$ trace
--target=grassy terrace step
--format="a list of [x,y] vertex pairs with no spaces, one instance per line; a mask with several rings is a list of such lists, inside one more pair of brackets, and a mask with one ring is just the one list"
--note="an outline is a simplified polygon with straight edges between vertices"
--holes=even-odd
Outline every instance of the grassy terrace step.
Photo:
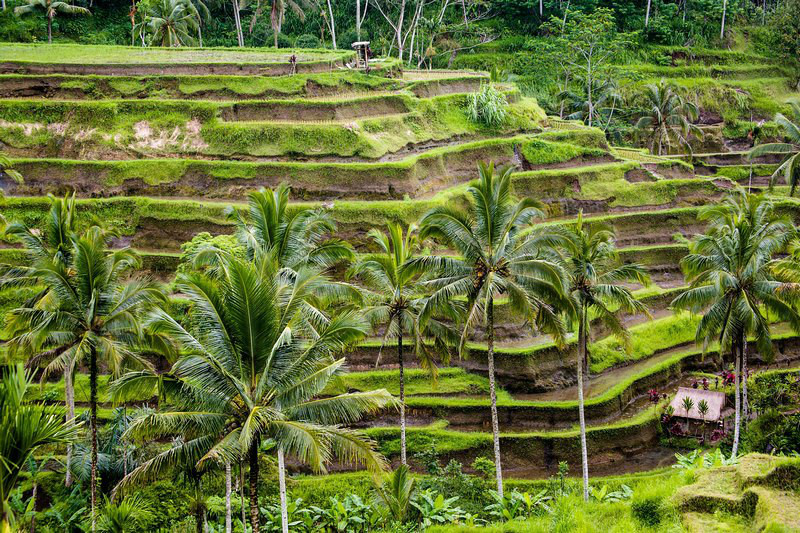
[[565,141],[547,141],[548,133],[535,138],[525,135],[466,142],[432,149],[395,161],[376,163],[251,162],[180,159],[117,161],[88,161],[53,159],[18,159],[13,163],[26,179],[20,184],[0,179],[0,183],[10,195],[34,195],[72,190],[80,196],[97,196],[146,194],[156,196],[201,196],[207,198],[242,198],[244,191],[262,186],[274,186],[283,181],[290,182],[294,198],[306,199],[333,198],[396,199],[421,195],[475,178],[477,160],[492,160],[499,164],[509,164],[515,159],[515,146],[530,165],[547,166],[571,161],[576,164],[605,156],[606,152],[598,148],[587,148]]
[[243,74],[273,75],[292,73],[292,67],[288,59],[294,54],[297,58],[296,72],[329,70],[342,65],[354,56],[353,51],[291,50],[286,51],[255,49],[142,48],[138,47],[60,44],[52,45],[3,43],[0,47],[0,72],[34,73],[113,74]]
[[71,75],[56,74],[44,75],[0,74],[0,98],[46,98],[72,100],[124,99],[241,100],[260,98],[288,98],[293,97],[351,99],[375,93],[403,90],[410,92],[419,97],[432,97],[446,94],[475,92],[485,80],[474,76],[465,77],[455,75],[447,78],[413,81],[384,77],[382,71],[370,74],[346,70],[339,71],[278,76],[241,76],[225,75],[205,76],[201,75],[129,76]]
[[791,77],[791,71],[787,68],[778,64],[750,63],[742,64],[702,65],[695,64],[674,66],[661,66],[650,64],[624,65],[622,76],[635,74],[649,78],[694,78],[735,79],[772,78]]
[[[538,476],[553,468],[561,461],[567,461],[571,464],[580,463],[580,450],[578,430],[560,430],[551,432],[501,433],[500,437],[504,471],[513,476],[515,471],[524,471],[527,475],[535,468]],[[636,417],[616,423],[587,429],[587,440],[588,452],[593,456],[593,464],[598,467],[612,456],[611,460],[649,450],[658,445],[659,422],[650,409]],[[409,449],[420,450],[435,446],[444,465],[451,459],[459,460],[463,464],[471,464],[476,457],[492,455],[492,436],[490,432],[460,432],[447,429],[446,421],[426,427],[407,427],[407,441]],[[391,459],[399,456],[399,428],[394,427],[369,428],[365,432],[378,442],[382,453]]]
[[[83,101],[0,100],[0,137],[10,155],[33,157],[62,157],[80,159],[137,159],[143,157],[180,156],[273,158],[286,156],[379,158],[413,144],[470,135],[488,136],[534,130],[546,117],[533,99],[518,99],[509,105],[507,120],[500,128],[488,128],[467,118],[465,94],[422,99],[402,95],[409,114],[360,119],[347,124],[268,123],[233,123],[220,120],[220,116],[229,105],[216,102],[160,100]],[[308,100],[291,104],[309,109],[319,109],[321,104]]]

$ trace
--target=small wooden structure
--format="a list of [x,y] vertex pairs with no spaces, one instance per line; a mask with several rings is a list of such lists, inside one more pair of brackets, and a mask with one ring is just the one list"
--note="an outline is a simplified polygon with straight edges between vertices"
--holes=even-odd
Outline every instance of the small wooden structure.
[[[696,389],[688,387],[680,387],[670,404],[673,410],[673,416],[699,421],[712,422],[718,422],[722,417],[726,401],[726,397],[724,392],[701,389]],[[704,417],[698,410],[698,403],[703,400],[707,402],[709,409]],[[691,398],[693,405],[688,414],[683,406],[683,402],[685,397]]]
[[369,61],[371,53],[370,45],[370,41],[360,41],[358,42],[354,42],[352,46],[356,52],[356,68],[365,70],[369,70]]

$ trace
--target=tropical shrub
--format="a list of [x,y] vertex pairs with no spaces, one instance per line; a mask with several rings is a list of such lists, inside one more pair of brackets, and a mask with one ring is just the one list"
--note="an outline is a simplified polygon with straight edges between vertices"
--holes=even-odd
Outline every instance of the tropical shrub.
[[467,112],[468,116],[472,121],[483,124],[490,127],[496,127],[502,125],[506,118],[508,103],[505,96],[490,84],[484,84],[478,92],[472,93],[467,96]]

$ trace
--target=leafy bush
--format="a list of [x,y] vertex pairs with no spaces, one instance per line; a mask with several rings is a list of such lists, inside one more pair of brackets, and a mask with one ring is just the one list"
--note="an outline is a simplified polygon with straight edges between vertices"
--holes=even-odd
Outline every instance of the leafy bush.
[[472,121],[492,127],[496,127],[502,125],[506,119],[508,103],[505,96],[499,91],[489,84],[484,84],[480,90],[467,96],[467,114]]
[[549,511],[549,507],[546,503],[552,498],[547,495],[547,491],[543,490],[534,495],[527,492],[521,493],[515,489],[504,494],[502,499],[496,491],[490,491],[496,502],[486,507],[489,516],[501,521],[525,520],[544,511]]
[[310,34],[304,34],[297,37],[295,41],[295,47],[300,48],[321,48],[322,46],[319,38],[314,35]]
[[442,494],[438,494],[430,490],[420,492],[415,500],[410,503],[415,507],[419,513],[419,522],[424,529],[434,525],[458,523],[465,519],[467,514],[459,507],[453,505],[459,498],[455,496],[445,499]]
[[631,505],[631,511],[635,519],[646,526],[651,527],[657,526],[662,520],[663,510],[662,499],[654,496],[651,496],[639,499],[634,499]]

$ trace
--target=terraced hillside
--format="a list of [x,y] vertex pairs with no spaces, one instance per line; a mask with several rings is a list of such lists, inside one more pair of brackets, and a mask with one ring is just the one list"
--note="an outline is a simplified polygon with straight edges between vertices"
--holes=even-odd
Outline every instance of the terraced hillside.
[[[367,231],[393,221],[412,223],[434,205],[466,203],[465,185],[476,176],[477,161],[489,160],[514,167],[514,193],[543,201],[549,210],[545,224],[573,224],[580,210],[590,223],[603,220],[615,227],[623,261],[644,264],[655,284],[633,289],[652,314],[624,317],[634,336],[630,355],[598,326],[592,340],[587,408],[589,448],[594,475],[649,468],[668,462],[674,452],[659,446],[659,420],[644,398],[650,388],[668,391],[691,379],[694,373],[716,370],[719,359],[712,346],[705,354],[694,345],[695,317],[673,314],[667,305],[685,283],[677,263],[687,250],[686,238],[703,229],[696,212],[739,184],[762,188],[776,161],[745,162],[738,148],[720,144],[719,153],[697,154],[692,158],[657,157],[640,150],[609,147],[602,131],[547,117],[538,104],[511,85],[500,85],[509,103],[507,120],[498,128],[472,122],[466,112],[467,95],[489,82],[485,74],[463,71],[402,71],[394,61],[376,62],[369,74],[348,69],[349,53],[299,52],[295,69],[283,54],[218,50],[213,52],[105,50],[102,61],[68,46],[40,47],[0,45],[0,144],[25,179],[0,178],[5,195],[3,216],[39,225],[49,209],[47,194],[77,193],[80,224],[97,218],[119,234],[115,245],[137,248],[151,273],[169,283],[181,260],[181,245],[200,232],[225,235],[234,229],[228,208],[244,209],[247,191],[289,182],[297,210],[325,206],[338,224],[338,236],[351,240],[360,252],[368,250]],[[506,472],[512,477],[543,476],[563,460],[579,462],[573,347],[561,349],[520,321],[498,300],[497,374],[502,387],[499,404]],[[435,386],[407,353],[409,449],[421,449],[435,441],[438,452],[466,463],[491,451],[485,340],[476,334],[468,356],[443,369]],[[373,368],[382,343],[376,338],[347,355],[352,371],[339,385],[346,391],[382,387],[396,392],[396,369],[392,363]],[[368,432],[392,459],[399,453],[397,417],[386,414],[364,422]],[[778,325],[776,366],[800,360],[800,341]],[[0,292],[0,312],[26,297],[25,291]],[[0,251],[0,262],[20,261],[20,251],[8,243]],[[797,201],[781,200],[779,208],[797,217],[800,211]],[[767,366],[753,353],[753,364]]]

